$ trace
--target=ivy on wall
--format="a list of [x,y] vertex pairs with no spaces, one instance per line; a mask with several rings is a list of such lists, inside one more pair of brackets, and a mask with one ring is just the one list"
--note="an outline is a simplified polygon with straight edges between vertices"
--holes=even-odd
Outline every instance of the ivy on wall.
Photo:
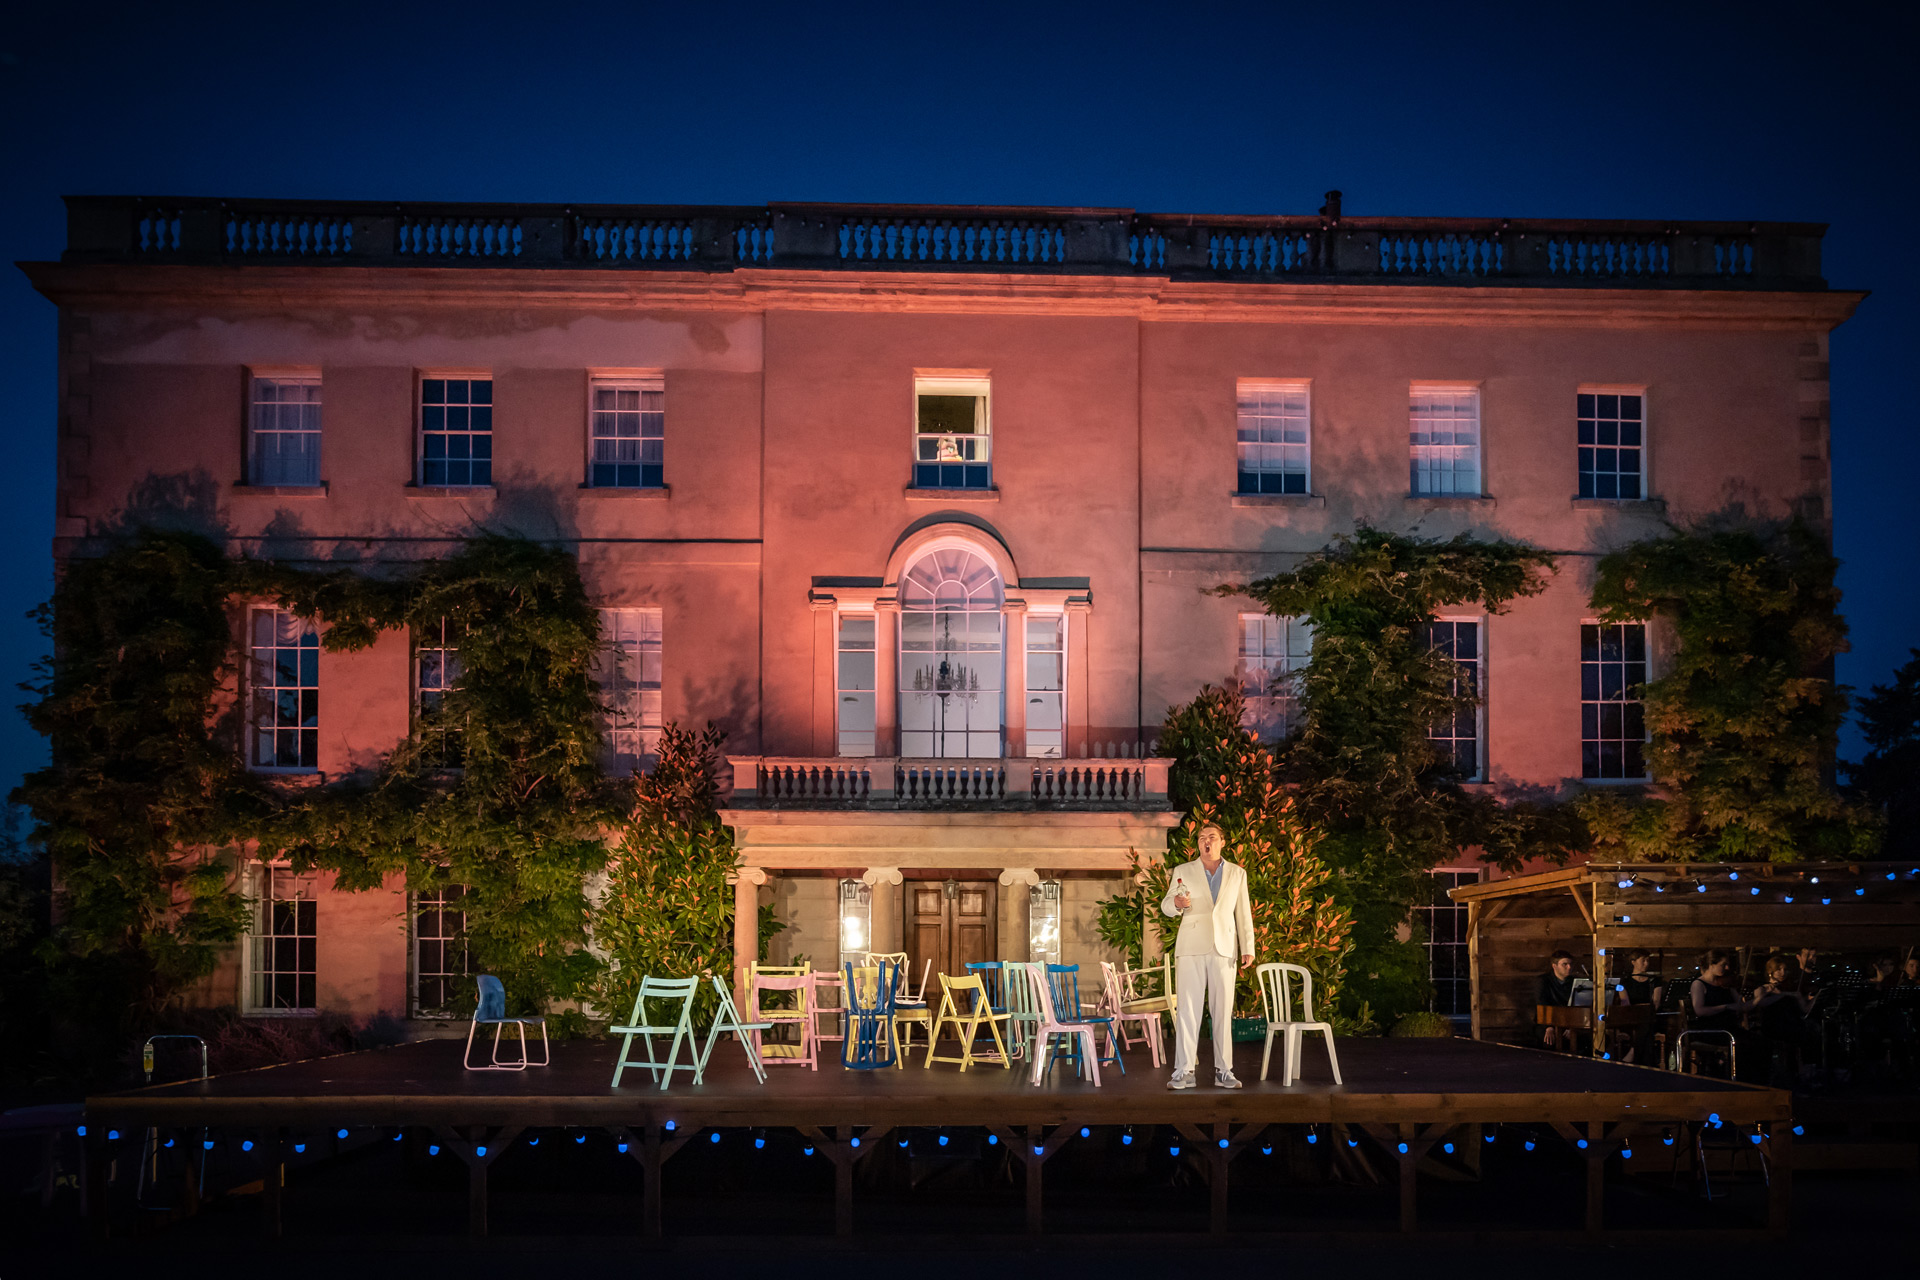
[[1847,698],[1832,678],[1832,659],[1847,647],[1834,558],[1824,538],[1798,520],[1778,525],[1728,520],[1682,530],[1614,552],[1600,561],[1592,605],[1606,621],[1667,620],[1676,642],[1668,673],[1646,685],[1644,697],[1650,733],[1646,760],[1658,793],[1644,797],[1592,792],[1577,802],[1598,847],[1632,861],[1777,861],[1871,856],[1880,832],[1870,814],[1839,796],[1829,781]]

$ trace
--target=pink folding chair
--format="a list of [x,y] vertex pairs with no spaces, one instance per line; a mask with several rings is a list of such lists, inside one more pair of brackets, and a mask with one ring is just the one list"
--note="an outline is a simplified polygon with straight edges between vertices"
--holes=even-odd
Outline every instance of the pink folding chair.
[[[749,990],[749,1024],[768,1024],[768,1029],[789,1026],[798,1028],[799,1043],[766,1042],[763,1031],[756,1030],[751,1033],[762,1062],[768,1067],[781,1064],[803,1065],[817,1072],[817,1038],[814,1025],[815,979],[813,974],[777,974],[752,972]],[[770,1007],[762,1002],[763,992],[797,992],[792,1003],[780,1002]]]
[[[1101,965],[1103,981],[1102,1011],[1113,1019],[1115,1031],[1123,1048],[1143,1044],[1150,1049],[1153,1065],[1157,1070],[1162,1064],[1164,1052],[1161,1011],[1171,1007],[1171,1000],[1166,997],[1130,998],[1120,974],[1112,962],[1102,961]],[[1133,1023],[1140,1039],[1130,1039],[1127,1033],[1127,1023]]]

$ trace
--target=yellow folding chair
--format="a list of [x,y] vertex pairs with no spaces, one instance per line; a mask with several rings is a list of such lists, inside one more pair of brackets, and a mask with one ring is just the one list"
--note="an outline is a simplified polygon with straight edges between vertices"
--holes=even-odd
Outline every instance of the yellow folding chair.
[[[940,977],[942,996],[939,1014],[932,1027],[924,1066],[929,1068],[934,1061],[958,1063],[963,1072],[975,1062],[996,1062],[1006,1070],[1012,1063],[998,1025],[1009,1021],[1009,1013],[993,1011],[982,978],[976,973],[961,979],[942,973]],[[942,1031],[950,1023],[961,1040],[960,1057],[943,1057],[936,1054]],[[976,1055],[974,1046],[978,1031],[984,1025],[993,1039],[995,1057],[988,1057],[986,1050]],[[956,1001],[956,995],[972,994],[970,1013],[962,1014]]]

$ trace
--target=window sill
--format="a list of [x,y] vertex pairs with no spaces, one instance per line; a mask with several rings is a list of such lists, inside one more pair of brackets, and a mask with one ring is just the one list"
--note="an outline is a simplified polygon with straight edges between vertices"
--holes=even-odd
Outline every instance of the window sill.
[[582,498],[640,501],[664,501],[670,499],[671,489],[670,485],[648,486],[593,486],[584,484],[579,487]]
[[1584,787],[1619,788],[1644,788],[1652,785],[1653,781],[1652,777],[1641,777],[1639,778],[1580,778],[1580,785]]
[[293,782],[318,782],[322,777],[322,771],[316,767],[311,768],[248,766],[248,772],[256,776]]
[[247,1018],[316,1018],[320,1012],[317,1008],[303,1009],[269,1008],[249,1008],[244,1011],[243,1016]]
[[496,490],[491,485],[479,486],[424,486],[410,483],[405,489],[405,496],[410,499],[456,499],[491,498]]
[[329,492],[329,485],[324,481],[317,485],[252,485],[238,482],[231,488],[234,496],[251,497],[266,497],[325,498]]
[[1262,507],[1284,507],[1291,506],[1324,508],[1327,502],[1323,494],[1259,494],[1235,492],[1230,495],[1232,506],[1249,508]]
[[996,503],[1000,501],[1000,492],[996,486],[982,489],[964,488],[931,488],[908,486],[903,490],[907,501],[978,503]]
[[1495,498],[1488,495],[1431,495],[1411,494],[1404,499],[1408,505],[1427,510],[1433,510],[1449,508],[1492,509],[1497,505]]
[[1574,497],[1571,501],[1572,510],[1617,510],[1645,514],[1664,514],[1666,510],[1666,501],[1660,498],[1620,499],[1588,498]]

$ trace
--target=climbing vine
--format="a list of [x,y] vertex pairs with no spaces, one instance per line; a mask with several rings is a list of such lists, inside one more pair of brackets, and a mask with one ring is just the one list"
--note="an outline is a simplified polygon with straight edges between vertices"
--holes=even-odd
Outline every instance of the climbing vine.
[[1608,622],[1660,618],[1671,630],[1674,643],[1668,672],[1645,686],[1644,698],[1649,726],[1648,767],[1658,794],[1636,797],[1594,792],[1577,802],[1598,846],[1633,860],[1789,860],[1869,856],[1877,847],[1880,829],[1869,813],[1838,795],[1829,780],[1847,700],[1832,678],[1832,659],[1846,648],[1846,626],[1838,611],[1837,563],[1823,538],[1799,520],[1781,526],[1727,520],[1682,530],[1611,553],[1600,562],[1592,605]]

